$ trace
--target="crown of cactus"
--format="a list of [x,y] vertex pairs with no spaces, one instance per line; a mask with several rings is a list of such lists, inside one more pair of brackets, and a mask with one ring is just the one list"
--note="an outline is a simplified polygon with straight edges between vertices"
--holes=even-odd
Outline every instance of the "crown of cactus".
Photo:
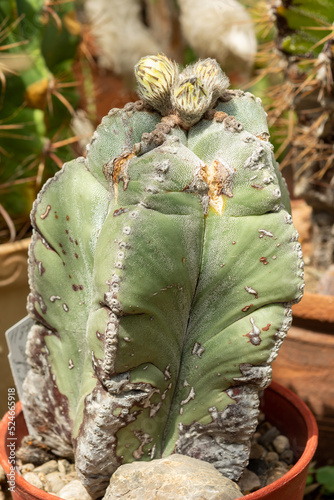
[[[141,101],[110,111],[96,130],[86,155],[69,163],[43,187],[31,213],[34,230],[29,259],[30,294],[27,309],[36,322],[28,336],[27,353],[31,368],[25,381],[24,410],[30,431],[43,437],[57,454],[73,457],[81,479],[94,499],[102,495],[114,470],[122,463],[157,458],[176,452],[210,461],[225,475],[236,480],[247,463],[251,438],[257,424],[259,392],[271,382],[271,365],[291,323],[291,304],[301,298],[303,286],[303,265],[301,251],[289,212],[288,194],[270,145],[265,113],[259,99],[241,91],[226,90],[226,79],[213,60],[199,62],[175,77],[167,100],[166,81],[174,78],[160,66],[151,96],[150,83],[140,93],[159,108],[172,99],[186,80],[203,92],[207,105],[203,106],[188,86],[190,107],[171,110],[172,115],[164,117]],[[138,84],[152,80],[151,60],[158,60],[174,70],[174,65],[165,59],[150,57],[137,65]],[[220,100],[211,96],[218,88]]]
[[[70,123],[79,100],[72,68],[80,38],[80,25],[75,19],[74,2],[49,2],[45,0],[30,0],[16,1],[0,0],[0,16],[2,20],[0,28],[0,108],[0,192],[2,208],[13,221],[11,239],[15,238],[14,223],[18,231],[29,224],[29,214],[34,200],[42,184],[62,166],[63,162],[73,158],[73,153],[68,145],[73,137]],[[0,241],[8,240],[8,230],[1,219],[0,224]]]

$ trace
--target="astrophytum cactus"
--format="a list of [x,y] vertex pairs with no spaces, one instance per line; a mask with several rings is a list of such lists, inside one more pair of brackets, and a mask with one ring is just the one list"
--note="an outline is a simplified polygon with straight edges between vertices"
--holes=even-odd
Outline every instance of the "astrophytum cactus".
[[287,190],[275,162],[262,103],[247,92],[228,90],[228,79],[213,60],[200,61],[182,73],[164,55],[142,59],[135,69],[143,101],[112,110],[101,122],[87,150],[87,157],[72,161],[44,186],[31,212],[34,229],[29,258],[31,291],[27,308],[36,322],[28,336],[27,353],[31,367],[25,383],[24,411],[31,431],[41,436],[56,453],[74,458],[82,482],[94,498],[102,495],[114,470],[122,463],[157,458],[177,452],[212,462],[227,477],[237,479],[247,463],[251,436],[257,424],[259,391],[270,383],[272,363],[291,323],[291,304],[301,298],[303,285],[302,255],[290,214]]

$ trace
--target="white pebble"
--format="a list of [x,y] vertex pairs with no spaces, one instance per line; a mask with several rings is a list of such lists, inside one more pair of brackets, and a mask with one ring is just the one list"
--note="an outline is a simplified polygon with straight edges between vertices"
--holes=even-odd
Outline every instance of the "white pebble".
[[47,489],[47,491],[53,493],[57,494],[65,485],[66,484],[63,479],[63,477],[61,473],[57,471],[55,471],[46,475]]
[[57,496],[65,500],[92,500],[91,496],[88,493],[84,487],[79,480],[74,480],[62,488],[57,494]]
[[35,486],[38,488],[43,490],[43,484],[39,477],[35,474],[32,472],[28,472],[22,476],[28,482],[34,486]]
[[290,448],[290,445],[289,440],[286,436],[282,435],[278,435],[273,441],[273,445],[277,453],[280,454],[284,451]]
[[58,465],[56,460],[51,460],[35,468],[34,471],[36,474],[39,473],[48,474],[50,473],[58,470]]

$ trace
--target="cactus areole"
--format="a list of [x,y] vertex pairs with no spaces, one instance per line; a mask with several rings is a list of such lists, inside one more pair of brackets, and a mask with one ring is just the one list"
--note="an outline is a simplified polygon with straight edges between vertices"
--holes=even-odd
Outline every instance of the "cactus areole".
[[291,323],[291,304],[301,299],[303,284],[303,261],[297,233],[292,224],[287,189],[275,162],[262,103],[251,94],[228,89],[228,80],[213,59],[202,60],[182,72],[163,55],[144,57],[135,68],[142,100],[110,111],[97,129],[87,149],[87,156],[70,162],[44,186],[31,212],[34,229],[29,258],[30,293],[27,310],[36,321],[28,337],[27,354],[31,367],[25,382],[24,412],[30,428],[61,456],[74,457],[78,474],[93,498],[101,497],[114,471],[123,463],[158,458],[176,452],[209,461],[226,476],[237,481],[248,461],[250,441],[257,424],[259,392],[271,382],[271,365]]

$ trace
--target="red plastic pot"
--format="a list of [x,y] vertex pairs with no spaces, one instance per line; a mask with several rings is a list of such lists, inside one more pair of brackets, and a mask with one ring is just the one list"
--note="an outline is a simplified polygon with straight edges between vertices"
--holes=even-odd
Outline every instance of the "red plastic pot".
[[[274,425],[278,427],[283,434],[287,435],[290,440],[297,462],[284,476],[271,484],[253,493],[244,496],[242,500],[302,500],[306,481],[308,467],[317,447],[318,430],[314,417],[303,401],[289,390],[277,383],[272,382],[271,386],[265,390],[262,406],[268,420]],[[15,488],[12,492],[13,500],[61,500],[56,496],[45,492],[28,483],[17,471],[15,477]],[[10,473],[9,455],[10,449],[7,444],[14,441],[8,431],[8,412],[0,423],[0,462],[7,475]],[[20,401],[16,406],[15,429],[15,447],[18,448],[23,437],[27,434],[27,430]]]

